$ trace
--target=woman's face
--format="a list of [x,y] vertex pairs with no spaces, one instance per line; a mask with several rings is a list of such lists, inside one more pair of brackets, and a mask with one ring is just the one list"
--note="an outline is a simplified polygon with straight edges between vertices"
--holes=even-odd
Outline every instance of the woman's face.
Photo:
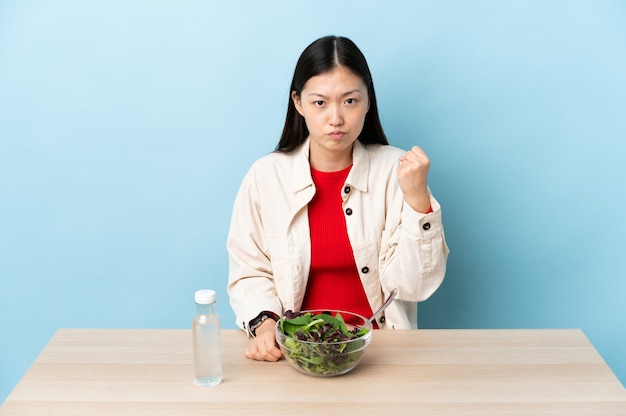
[[292,97],[297,111],[304,117],[310,136],[310,157],[312,166],[317,169],[324,170],[324,166],[338,170],[349,166],[327,166],[334,161],[340,163],[348,158],[351,164],[352,145],[361,133],[369,106],[369,100],[367,88],[362,79],[351,71],[339,65],[329,72],[310,78],[305,84],[299,97],[294,90]]

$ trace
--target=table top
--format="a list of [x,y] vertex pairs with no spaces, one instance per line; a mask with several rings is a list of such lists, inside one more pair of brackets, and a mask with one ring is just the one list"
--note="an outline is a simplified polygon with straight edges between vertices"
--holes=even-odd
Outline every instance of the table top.
[[315,414],[360,415],[426,414],[431,415],[626,415],[626,391],[582,332],[577,330],[431,330],[377,331],[359,366],[347,375],[330,378],[318,378],[299,373],[284,360],[274,363],[245,359],[246,335],[240,330],[222,330],[223,383],[215,387],[198,387],[193,383],[191,330],[60,329],[55,335],[1,407],[0,416],[75,415],[134,415],[311,415]]

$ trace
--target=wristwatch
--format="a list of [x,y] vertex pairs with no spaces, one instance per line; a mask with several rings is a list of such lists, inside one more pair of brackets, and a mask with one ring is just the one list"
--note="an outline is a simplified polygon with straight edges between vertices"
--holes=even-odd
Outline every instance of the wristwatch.
[[256,336],[255,330],[267,319],[274,319],[276,322],[280,319],[278,315],[270,311],[263,311],[255,318],[250,321],[248,327],[248,331],[252,336]]

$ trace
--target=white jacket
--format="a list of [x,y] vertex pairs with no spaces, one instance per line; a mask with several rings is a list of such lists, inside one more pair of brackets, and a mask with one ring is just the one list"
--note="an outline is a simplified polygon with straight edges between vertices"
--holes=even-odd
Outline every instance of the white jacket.
[[[353,164],[342,192],[342,196],[348,234],[361,280],[372,311],[377,310],[389,292],[397,288],[396,299],[378,320],[379,327],[400,329],[417,328],[417,302],[425,300],[440,286],[445,274],[448,252],[443,229],[440,206],[431,194],[432,213],[422,214],[413,210],[405,201],[397,180],[398,159],[406,152],[389,145],[363,145],[357,140],[353,147]],[[311,260],[311,248],[307,208],[315,193],[309,162],[309,140],[291,153],[274,152],[260,159],[253,164],[243,180],[235,201],[227,243],[229,255],[229,273],[228,292],[238,327],[248,330],[247,324],[262,311],[271,311],[280,316],[287,310],[299,311],[304,297]]]

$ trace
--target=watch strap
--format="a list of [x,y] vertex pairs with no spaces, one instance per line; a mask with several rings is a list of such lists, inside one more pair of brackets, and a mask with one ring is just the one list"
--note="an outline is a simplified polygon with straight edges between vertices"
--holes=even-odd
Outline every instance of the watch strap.
[[270,311],[262,311],[259,315],[250,321],[248,327],[249,332],[252,336],[256,336],[256,329],[267,319],[274,319],[276,322],[280,319],[278,315]]

